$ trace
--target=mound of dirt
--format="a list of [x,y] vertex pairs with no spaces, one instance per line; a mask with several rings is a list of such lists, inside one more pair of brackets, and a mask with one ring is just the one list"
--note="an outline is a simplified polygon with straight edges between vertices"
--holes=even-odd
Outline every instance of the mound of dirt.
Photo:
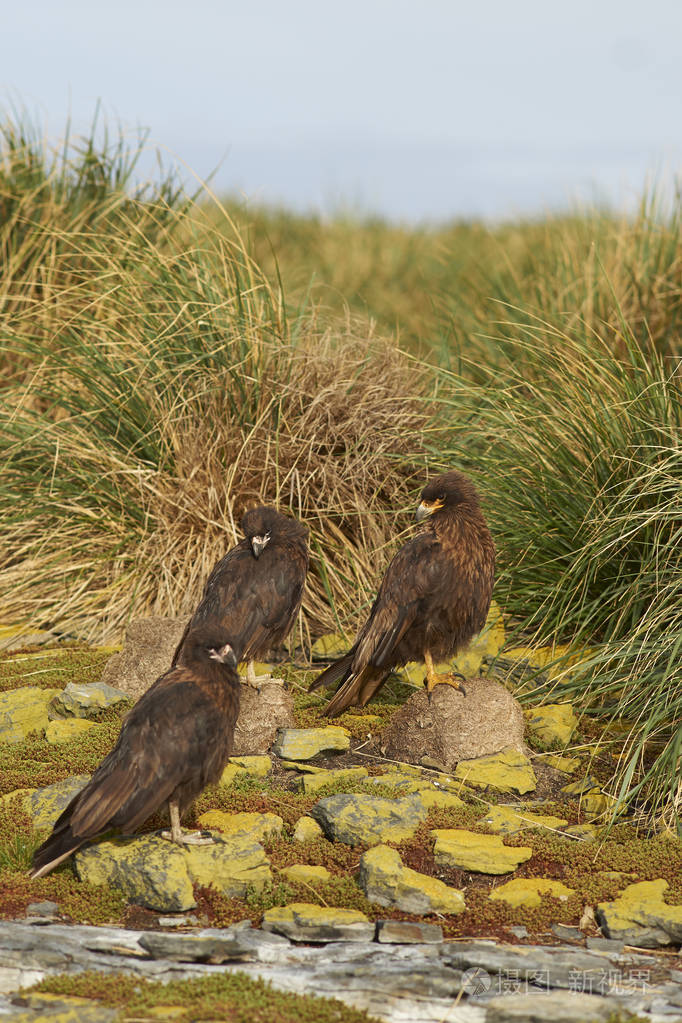
[[528,752],[524,743],[524,718],[520,705],[501,684],[491,679],[479,677],[465,680],[466,695],[448,685],[439,685],[434,689],[430,703],[425,692],[417,692],[393,716],[381,735],[381,752],[389,758],[410,763],[423,763],[431,761],[449,771],[460,761],[495,753],[509,746],[523,753]]

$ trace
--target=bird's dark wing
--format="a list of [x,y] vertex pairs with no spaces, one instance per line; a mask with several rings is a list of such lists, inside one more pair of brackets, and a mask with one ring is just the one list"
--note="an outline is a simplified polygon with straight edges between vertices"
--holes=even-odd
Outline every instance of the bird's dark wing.
[[265,655],[268,649],[280,642],[288,633],[298,612],[302,599],[308,561],[307,550],[303,547],[273,542],[257,560],[253,555],[248,541],[242,541],[216,565],[207,582],[202,599],[193,616],[175,654],[175,664],[189,629],[206,624],[219,624],[226,630],[238,660],[247,660]]
[[429,530],[416,535],[398,551],[388,566],[367,621],[361,629],[354,645],[346,656],[333,664],[314,681],[310,689],[340,681],[341,685],[325,711],[332,716],[355,702],[365,703],[382,684],[390,669],[396,665],[396,650],[405,634],[419,617],[422,603],[442,580],[445,556],[438,540]]
[[33,865],[35,871],[46,872],[50,864],[63,858],[85,841],[114,827],[133,832],[154,812],[162,806],[179,786],[202,776],[212,750],[223,743],[226,717],[200,686],[193,681],[189,671],[182,667],[171,670],[153,685],[127,715],[116,745],[99,766],[86,786],[71,802],[58,819],[50,836],[36,852]]
[[438,539],[429,532],[423,532],[409,540],[396,554],[388,566],[367,621],[360,631],[354,647],[352,669],[355,673],[370,664],[376,667],[392,667],[392,656],[401,639],[419,614],[420,604],[439,583],[442,575],[445,559]]

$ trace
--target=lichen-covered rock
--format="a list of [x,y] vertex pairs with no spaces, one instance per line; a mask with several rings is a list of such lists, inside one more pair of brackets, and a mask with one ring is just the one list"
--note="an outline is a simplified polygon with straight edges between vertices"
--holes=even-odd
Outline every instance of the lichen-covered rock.
[[562,829],[566,835],[570,836],[574,839],[590,842],[596,840],[600,830],[590,823],[584,823],[586,824],[570,825]]
[[318,638],[313,644],[311,648],[311,659],[318,660],[332,661],[344,655],[349,649],[353,642],[352,638],[341,632],[326,634]]
[[226,836],[238,836],[256,841],[265,841],[280,835],[283,827],[283,819],[277,815],[270,813],[245,812],[233,814],[218,810],[204,812],[197,820],[205,828],[214,829]]
[[571,757],[555,754],[551,755],[542,756],[542,764],[567,774],[572,774],[581,766],[581,760],[577,757]]
[[368,769],[361,767],[353,767],[337,770],[324,770],[310,774],[304,774],[300,781],[301,787],[306,794],[314,793],[328,785],[340,782],[351,783],[368,777]]
[[90,775],[80,775],[71,777],[44,787],[31,791],[26,797],[24,804],[26,811],[32,819],[35,827],[40,828],[51,828],[62,812],[70,802],[85,786],[90,779]]
[[517,834],[530,828],[549,829],[556,830],[568,824],[567,820],[548,815],[541,815],[533,813],[520,806],[515,807],[500,804],[490,806],[488,811],[478,823],[485,825],[493,832],[499,834]]
[[51,702],[62,690],[56,689],[44,689],[33,686],[26,686],[0,694],[0,743],[16,743],[23,742],[31,732],[43,732],[49,723],[48,708]]
[[350,746],[350,736],[347,730],[339,726],[328,726],[323,728],[309,728],[305,729],[285,728],[280,730],[273,748],[273,752],[282,759],[294,761],[307,761],[322,752],[346,752]]
[[328,838],[351,845],[375,845],[387,842],[397,843],[412,837],[421,821],[426,817],[427,813],[417,795],[393,800],[359,794],[340,794],[322,798],[309,812],[317,820]]
[[293,903],[284,907],[275,907],[264,912],[262,929],[281,934],[294,941],[328,942],[333,941],[358,941],[365,942],[373,940],[375,927],[364,914],[356,910],[325,907],[304,903]]
[[265,777],[272,770],[272,763],[269,757],[265,755],[231,757],[225,767],[218,782],[222,786],[230,786],[237,778],[256,777]]
[[588,661],[595,653],[594,649],[588,648],[579,649],[568,645],[558,644],[554,646],[533,647],[521,646],[506,649],[503,654],[503,660],[531,668],[534,675],[540,669],[547,679],[563,682],[570,682],[573,676],[581,670],[584,663]]
[[455,778],[469,785],[481,788],[489,787],[499,792],[524,794],[536,789],[537,780],[528,757],[513,748],[509,747],[496,754],[462,761],[455,768]]
[[229,763],[242,768],[247,775],[258,777],[265,777],[272,771],[272,762],[270,757],[266,755],[246,755],[242,756],[234,756],[229,758]]
[[325,867],[305,864],[296,864],[280,869],[279,873],[289,880],[306,884],[313,884],[330,880],[332,875]]
[[293,834],[293,840],[302,843],[309,841],[315,840],[324,836],[323,830],[317,822],[311,816],[302,816],[296,823]]
[[83,718],[74,717],[61,720],[56,720],[50,721],[45,730],[45,737],[47,742],[55,745],[70,741],[82,735],[97,725],[94,721]]
[[111,886],[121,890],[130,901],[160,912],[183,912],[196,906],[185,852],[178,846],[157,836],[150,835],[133,838],[103,841],[77,852],[74,858],[75,868],[80,880],[93,884]]
[[213,845],[188,846],[184,852],[188,873],[192,881],[203,886],[213,885],[220,893],[228,897],[243,896],[250,886],[259,891],[273,879],[269,862],[261,845],[247,836],[239,834],[225,840],[220,836],[214,836],[215,841]]
[[597,920],[607,936],[638,947],[653,948],[673,943],[682,944],[682,905],[668,905],[662,897],[669,886],[665,878],[629,884],[615,901],[598,904],[596,914]]
[[615,805],[616,801],[614,797],[602,792],[602,790],[596,787],[582,796],[580,803],[583,814],[588,817],[596,817],[601,815],[612,809]]
[[360,863],[359,882],[369,901],[385,907],[392,906],[409,913],[422,914],[438,912],[456,914],[465,910],[464,896],[461,891],[450,887],[439,880],[420,873],[403,865],[400,855],[396,850],[384,845],[379,845],[367,851],[362,857]]
[[430,832],[435,839],[434,855],[437,865],[445,867],[453,867],[481,873],[498,874],[509,873],[531,858],[533,851],[530,847],[507,847],[498,835],[484,835],[461,829],[437,829]]
[[408,776],[402,772],[394,770],[381,775],[372,776],[369,782],[372,786],[381,789],[387,790],[393,793],[403,795],[420,792],[429,784],[423,780]]
[[561,788],[561,792],[570,796],[579,796],[595,789],[599,790],[599,786],[596,780],[590,775],[587,776],[574,782],[569,783]]
[[499,886],[492,890],[489,897],[494,900],[502,900],[514,907],[536,907],[541,904],[542,896],[550,896],[565,901],[574,891],[557,880],[541,878],[515,878]]
[[104,710],[126,704],[130,701],[130,695],[101,681],[93,683],[68,683],[65,689],[56,695],[50,707],[50,716],[52,720],[65,717],[84,718],[95,718]]
[[429,761],[451,771],[458,762],[498,752],[508,746],[524,753],[524,719],[520,705],[506,688],[494,679],[470,677],[466,681],[466,695],[448,685],[435,686],[430,702],[425,692],[417,692],[393,715],[381,736],[382,753],[392,759],[416,764]]
[[417,794],[419,799],[426,810],[428,811],[435,808],[442,809],[461,809],[466,807],[466,803],[458,796],[454,793],[430,786],[419,789]]
[[574,733],[577,726],[577,721],[572,706],[567,703],[557,703],[555,704],[548,704],[526,711],[526,718],[529,730],[545,744],[562,748],[566,746]]

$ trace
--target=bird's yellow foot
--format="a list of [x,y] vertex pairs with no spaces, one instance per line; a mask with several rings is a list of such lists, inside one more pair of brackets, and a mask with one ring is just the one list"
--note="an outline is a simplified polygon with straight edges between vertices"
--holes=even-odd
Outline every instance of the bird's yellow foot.
[[455,672],[444,674],[431,673],[427,672],[427,676],[424,679],[424,684],[426,688],[429,700],[430,701],[432,693],[435,687],[440,684],[446,684],[460,691],[466,697],[466,690],[464,684],[464,676]]
[[214,840],[210,833],[201,831],[190,832],[166,830],[161,832],[161,837],[180,845],[204,845],[213,844]]

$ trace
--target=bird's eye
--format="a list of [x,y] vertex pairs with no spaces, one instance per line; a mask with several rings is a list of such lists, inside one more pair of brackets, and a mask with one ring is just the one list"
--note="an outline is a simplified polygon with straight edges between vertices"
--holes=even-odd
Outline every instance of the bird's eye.
[[437,500],[443,502],[444,502],[446,497],[445,493],[440,493],[438,496]]

